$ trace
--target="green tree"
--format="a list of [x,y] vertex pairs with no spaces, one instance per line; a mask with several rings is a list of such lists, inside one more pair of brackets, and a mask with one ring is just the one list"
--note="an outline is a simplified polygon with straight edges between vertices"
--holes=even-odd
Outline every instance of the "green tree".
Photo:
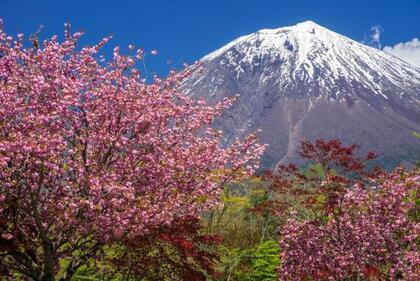
[[257,281],[271,281],[277,279],[277,274],[276,270],[279,265],[279,254],[280,250],[277,242],[273,240],[269,240],[259,245],[255,251],[253,257],[252,266],[253,272],[248,280]]

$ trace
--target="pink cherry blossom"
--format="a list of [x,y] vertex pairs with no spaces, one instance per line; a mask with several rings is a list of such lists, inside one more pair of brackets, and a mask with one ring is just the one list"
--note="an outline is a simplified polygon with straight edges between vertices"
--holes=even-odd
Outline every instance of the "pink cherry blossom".
[[99,50],[110,38],[105,39],[93,47],[77,47],[81,33],[70,34],[66,25],[66,40],[60,44],[56,36],[26,49],[20,41],[15,42],[0,28],[0,258],[1,270],[6,268],[10,274],[16,272],[37,280],[53,280],[61,259],[66,258],[68,267],[63,269],[70,276],[83,264],[86,258],[95,256],[106,243],[122,238],[137,237],[147,233],[151,226],[170,224],[177,218],[187,215],[194,216],[217,204],[224,183],[254,172],[265,146],[258,144],[254,133],[226,148],[221,145],[222,136],[211,128],[213,120],[221,115],[235,100],[227,99],[214,106],[190,98],[178,91],[177,86],[189,73],[173,73],[166,79],[155,79],[154,84],[146,84],[134,66],[135,60],[143,57],[140,49],[134,57],[121,55],[119,47],[114,48],[112,60],[105,64],[97,60]]
[[416,202],[420,188],[420,178],[418,171],[409,173],[399,171],[377,178],[372,184],[377,189],[363,188],[357,185],[347,190],[339,204],[331,215],[325,218],[301,219],[294,213],[281,232],[280,246],[282,250],[279,280],[346,280],[346,278],[377,278],[373,280],[395,280],[400,279],[414,281],[420,279],[420,250],[418,246],[420,227]]

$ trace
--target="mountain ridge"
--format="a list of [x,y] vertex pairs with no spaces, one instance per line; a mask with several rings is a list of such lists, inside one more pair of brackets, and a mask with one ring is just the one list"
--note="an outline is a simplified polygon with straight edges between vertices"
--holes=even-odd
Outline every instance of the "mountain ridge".
[[262,128],[261,141],[271,144],[263,166],[273,168],[279,162],[294,161],[297,157],[295,152],[300,141],[318,138],[340,138],[346,143],[354,142],[370,150],[376,147],[380,155],[393,158],[389,150],[400,152],[405,155],[406,151],[411,151],[408,161],[412,162],[419,158],[419,140],[409,137],[412,131],[420,131],[420,69],[384,52],[364,45],[344,36],[329,30],[311,21],[307,21],[296,25],[274,29],[265,29],[238,38],[204,57],[201,66],[191,68],[192,75],[182,86],[182,90],[188,94],[215,103],[226,97],[240,94],[241,98],[215,125],[225,131],[227,143],[258,128]]

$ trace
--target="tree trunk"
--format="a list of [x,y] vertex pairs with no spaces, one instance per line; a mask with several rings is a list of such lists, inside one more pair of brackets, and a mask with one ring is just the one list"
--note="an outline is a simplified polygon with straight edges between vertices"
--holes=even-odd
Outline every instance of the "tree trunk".
[[44,252],[44,263],[42,273],[40,280],[43,281],[54,281],[55,279],[55,267],[56,261],[52,243],[48,240],[48,242],[43,246]]

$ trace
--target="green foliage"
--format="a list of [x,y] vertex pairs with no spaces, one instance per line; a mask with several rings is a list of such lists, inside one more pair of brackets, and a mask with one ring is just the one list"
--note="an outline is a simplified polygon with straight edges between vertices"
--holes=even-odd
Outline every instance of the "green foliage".
[[267,239],[275,239],[277,230],[276,217],[267,211],[257,211],[256,208],[269,201],[271,198],[267,188],[267,184],[259,178],[255,177],[237,183],[228,185],[225,189],[221,197],[222,207],[207,213],[204,217],[205,221],[205,231],[209,234],[218,234],[222,236],[227,245],[240,247],[245,244],[250,248]]
[[277,279],[277,274],[276,270],[279,265],[279,247],[277,241],[269,240],[259,245],[255,251],[253,255],[252,267],[253,271],[249,279],[251,281],[272,281]]
[[[215,234],[220,235],[223,239],[223,244],[219,247],[220,259],[216,267],[218,274],[213,280],[273,280],[271,279],[258,279],[262,276],[270,276],[275,273],[275,268],[278,263],[278,248],[271,245],[277,238],[277,231],[279,224],[279,218],[274,214],[272,206],[273,196],[268,189],[268,184],[259,177],[253,177],[237,183],[228,185],[225,189],[221,197],[222,204],[221,208],[208,213],[204,216],[205,224],[205,231],[209,234]],[[262,264],[274,265],[262,270]],[[272,248],[271,253],[269,250],[270,246]]]
[[221,246],[219,249],[221,256],[219,263],[216,268],[218,272],[217,277],[211,280],[224,280],[228,281],[239,280],[247,280],[253,272],[251,267],[253,254],[252,249],[247,249],[246,247],[240,248],[236,248]]
[[246,247],[238,248],[231,248],[224,246],[220,247],[220,251],[222,255],[218,266],[219,276],[215,280],[229,280],[264,281],[276,280],[277,273],[276,270],[279,265],[279,250],[278,243],[273,240],[269,240],[255,246],[254,248],[247,249]]

